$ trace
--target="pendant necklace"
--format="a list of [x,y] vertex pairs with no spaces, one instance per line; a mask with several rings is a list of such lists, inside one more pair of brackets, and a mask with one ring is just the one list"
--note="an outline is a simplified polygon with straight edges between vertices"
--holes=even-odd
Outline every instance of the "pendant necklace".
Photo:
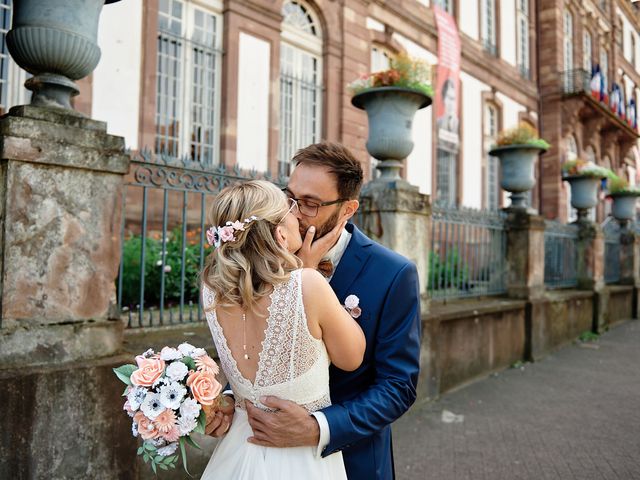
[[244,359],[247,360],[250,358],[247,352],[246,330],[246,315],[243,311],[242,317],[243,321],[243,341]]

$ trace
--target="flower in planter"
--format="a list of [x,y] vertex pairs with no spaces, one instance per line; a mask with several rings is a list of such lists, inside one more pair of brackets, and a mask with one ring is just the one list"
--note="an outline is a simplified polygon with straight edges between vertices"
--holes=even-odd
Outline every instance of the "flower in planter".
[[549,143],[539,137],[538,131],[530,125],[522,121],[517,127],[505,130],[500,133],[496,142],[493,148],[515,145],[529,145],[546,150],[550,147]]
[[372,88],[385,87],[398,87],[416,90],[430,97],[433,97],[433,88],[430,81],[431,75],[431,68],[429,64],[422,60],[412,58],[403,53],[391,60],[390,69],[383,71],[366,74],[349,84],[347,88],[352,95],[356,95]]
[[578,176],[598,178],[606,179],[610,179],[614,176],[613,172],[609,169],[581,159],[576,159],[574,160],[566,161],[562,166],[562,178],[567,177]]
[[627,180],[616,175],[612,173],[609,178],[608,185],[608,196],[623,196],[627,195],[632,196],[640,196],[640,188],[636,186],[630,186]]

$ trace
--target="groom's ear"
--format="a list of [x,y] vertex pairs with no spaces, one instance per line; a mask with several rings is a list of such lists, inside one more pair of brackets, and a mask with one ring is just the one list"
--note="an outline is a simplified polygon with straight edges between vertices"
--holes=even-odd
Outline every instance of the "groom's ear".
[[343,220],[347,220],[353,217],[353,216],[357,211],[359,207],[359,201],[354,199],[355,200],[349,200],[344,203],[344,210],[343,214],[344,216]]

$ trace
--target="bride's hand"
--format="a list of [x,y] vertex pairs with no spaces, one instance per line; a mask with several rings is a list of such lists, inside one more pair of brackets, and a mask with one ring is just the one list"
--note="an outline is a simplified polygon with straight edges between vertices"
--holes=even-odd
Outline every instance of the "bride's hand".
[[296,254],[303,262],[303,267],[317,269],[319,263],[324,256],[336,243],[346,225],[347,221],[345,220],[336,225],[330,232],[314,241],[315,227],[309,227],[306,233],[301,247]]
[[232,423],[235,410],[235,406],[233,398],[229,396],[223,396],[224,404],[216,409],[211,411],[211,413],[207,412],[207,422],[205,428],[205,433],[216,438],[221,437],[227,433]]

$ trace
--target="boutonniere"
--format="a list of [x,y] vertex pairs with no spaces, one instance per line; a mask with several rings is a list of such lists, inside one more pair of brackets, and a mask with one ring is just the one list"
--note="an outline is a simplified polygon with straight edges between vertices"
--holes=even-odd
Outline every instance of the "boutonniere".
[[346,297],[344,307],[351,316],[355,319],[359,318],[362,312],[359,306],[359,298],[353,294]]

